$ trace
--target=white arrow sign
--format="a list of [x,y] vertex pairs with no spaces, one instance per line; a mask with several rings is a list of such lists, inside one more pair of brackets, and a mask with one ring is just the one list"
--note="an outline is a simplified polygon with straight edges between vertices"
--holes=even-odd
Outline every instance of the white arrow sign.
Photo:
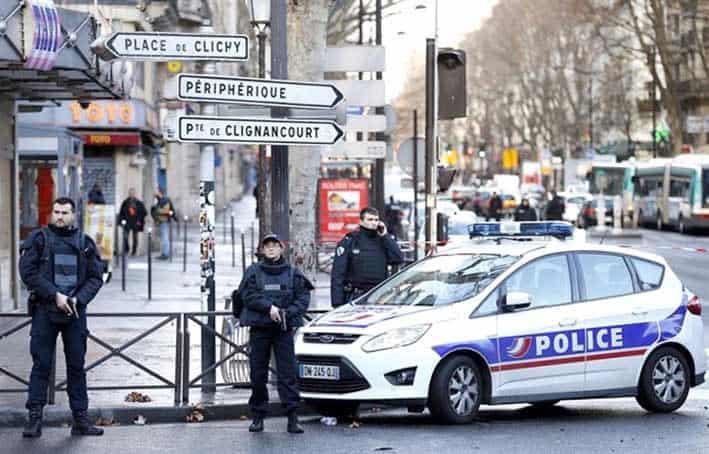
[[214,143],[242,143],[265,144],[304,145],[330,145],[335,143],[345,134],[335,122],[329,121],[245,118],[231,117],[197,116],[180,116],[178,120],[178,141],[183,142]]
[[248,37],[244,35],[190,34],[182,33],[118,32],[111,35],[105,43],[105,48],[117,57],[123,58],[169,60],[209,60],[242,61],[248,60]]
[[211,76],[192,74],[178,74],[178,99],[186,101],[198,101],[220,103],[228,103],[251,104],[267,106],[299,107],[304,108],[332,108],[345,98],[335,86],[328,84],[304,82],[285,80],[272,80],[236,77]]

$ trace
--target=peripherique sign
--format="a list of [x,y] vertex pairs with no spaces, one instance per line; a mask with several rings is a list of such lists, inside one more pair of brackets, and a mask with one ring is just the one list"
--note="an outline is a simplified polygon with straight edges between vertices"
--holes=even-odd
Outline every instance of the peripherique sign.
[[133,32],[115,32],[105,41],[105,48],[115,56],[122,58],[169,60],[210,60],[233,61],[248,61],[249,48],[248,37],[243,35],[198,34],[180,33]]
[[303,145],[330,145],[335,143],[343,137],[344,132],[335,122],[329,121],[278,119],[202,116],[179,116],[178,121],[178,141],[183,142],[206,143],[241,143],[264,144]]
[[178,99],[185,101],[249,104],[267,106],[299,107],[306,108],[332,108],[344,99],[343,95],[333,84],[317,83],[283,80],[246,78],[242,77],[214,76],[199,74],[179,74],[177,83],[178,87]]

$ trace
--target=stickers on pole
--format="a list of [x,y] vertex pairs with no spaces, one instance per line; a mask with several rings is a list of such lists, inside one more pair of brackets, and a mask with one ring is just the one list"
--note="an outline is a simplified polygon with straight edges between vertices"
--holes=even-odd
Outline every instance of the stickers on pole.
[[183,142],[206,143],[241,143],[264,144],[301,145],[330,145],[335,143],[343,137],[344,132],[335,122],[329,121],[247,118],[204,116],[179,116],[178,121],[178,141]]
[[334,85],[328,84],[284,80],[262,79],[194,74],[178,74],[178,99],[186,101],[247,104],[267,106],[299,107],[304,108],[332,108],[344,99],[343,95]]

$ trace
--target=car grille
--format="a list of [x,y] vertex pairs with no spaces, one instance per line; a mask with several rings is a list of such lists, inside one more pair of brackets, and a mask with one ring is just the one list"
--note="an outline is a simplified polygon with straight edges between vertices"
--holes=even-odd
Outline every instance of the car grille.
[[330,356],[308,356],[301,355],[297,356],[297,363],[335,366],[339,366],[340,370],[340,380],[306,379],[298,378],[299,391],[317,393],[335,393],[339,394],[356,392],[370,388],[370,384],[364,379],[359,371],[348,361],[342,357]]
[[359,335],[355,334],[329,333],[305,333],[303,336],[303,341],[307,343],[336,344],[351,344],[359,338]]

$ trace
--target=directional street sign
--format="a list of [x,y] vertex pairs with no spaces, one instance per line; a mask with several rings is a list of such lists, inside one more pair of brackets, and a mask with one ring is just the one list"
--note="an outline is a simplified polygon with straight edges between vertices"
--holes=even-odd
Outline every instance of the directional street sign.
[[344,99],[343,95],[335,86],[328,84],[292,81],[288,80],[270,80],[239,77],[211,76],[199,74],[179,74],[178,79],[178,99],[185,101],[250,104],[265,106],[274,106],[312,108],[331,108]]
[[268,119],[237,117],[194,116],[180,116],[178,120],[178,141],[183,142],[212,143],[241,143],[264,144],[303,145],[331,145],[337,142],[345,133],[335,122],[327,121],[280,119]]
[[241,61],[248,60],[249,43],[247,35],[190,34],[182,33],[117,32],[112,34],[105,42],[99,40],[91,45],[97,54],[106,59],[113,57],[136,59],[165,60],[208,60]]

